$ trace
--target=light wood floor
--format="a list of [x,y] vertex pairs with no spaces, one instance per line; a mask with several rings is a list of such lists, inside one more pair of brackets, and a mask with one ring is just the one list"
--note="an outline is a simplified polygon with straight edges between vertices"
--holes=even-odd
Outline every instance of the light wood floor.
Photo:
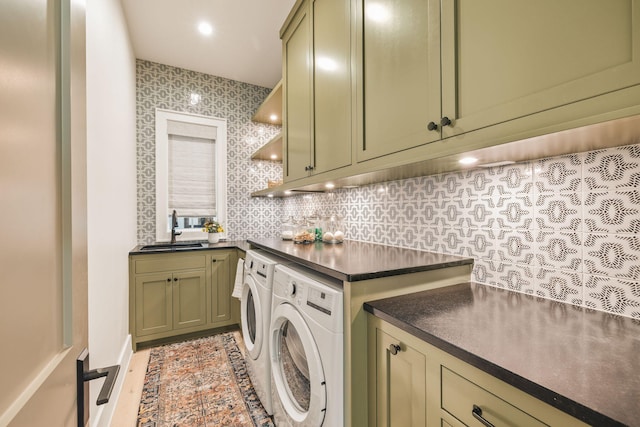
[[122,390],[119,397],[114,415],[111,423],[111,427],[135,427],[137,422],[137,418],[144,380],[149,359],[150,349],[140,350],[134,353],[130,362],[129,369],[126,374]]

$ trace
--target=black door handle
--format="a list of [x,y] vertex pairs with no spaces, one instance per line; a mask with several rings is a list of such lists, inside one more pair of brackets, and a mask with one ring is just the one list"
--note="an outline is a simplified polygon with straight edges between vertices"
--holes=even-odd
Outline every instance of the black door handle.
[[78,427],[85,427],[89,413],[88,409],[89,389],[87,382],[102,377],[106,377],[97,399],[96,405],[103,405],[109,401],[118,374],[120,369],[120,365],[108,366],[110,367],[89,370],[89,350],[85,348],[77,359],[76,362],[77,403],[77,413]]
[[495,427],[493,424],[483,417],[483,413],[482,409],[478,406],[474,404],[472,409],[472,413],[473,417],[483,424],[484,426],[489,427]]

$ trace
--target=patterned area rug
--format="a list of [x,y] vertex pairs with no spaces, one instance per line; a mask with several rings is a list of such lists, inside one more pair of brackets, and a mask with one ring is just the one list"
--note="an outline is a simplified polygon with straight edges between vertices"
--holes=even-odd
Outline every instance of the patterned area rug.
[[162,346],[151,349],[137,421],[138,427],[150,427],[259,426],[274,426],[273,422],[262,406],[247,373],[245,362],[233,332],[229,332],[199,339]]

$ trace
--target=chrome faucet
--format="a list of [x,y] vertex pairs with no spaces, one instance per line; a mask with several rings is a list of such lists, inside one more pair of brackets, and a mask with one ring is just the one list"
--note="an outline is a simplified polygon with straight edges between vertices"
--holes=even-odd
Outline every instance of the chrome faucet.
[[177,215],[176,210],[173,210],[171,220],[172,224],[171,229],[171,244],[176,243],[176,237],[177,235],[181,235],[182,233],[181,231],[177,231],[175,230],[178,226]]

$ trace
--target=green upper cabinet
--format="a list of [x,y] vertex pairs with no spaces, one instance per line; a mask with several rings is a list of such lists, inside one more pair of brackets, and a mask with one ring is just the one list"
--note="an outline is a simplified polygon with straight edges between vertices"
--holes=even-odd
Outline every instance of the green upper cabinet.
[[438,130],[429,131],[429,122],[439,122],[441,116],[440,107],[440,38],[439,2],[420,0],[362,0],[362,8],[359,8],[358,22],[362,22],[362,33],[358,48],[362,65],[358,72],[358,77],[362,84],[363,95],[360,99],[362,104],[360,121],[364,124],[364,137],[357,154],[359,162],[399,151],[441,139]]
[[[541,0],[533,2],[524,0],[442,0],[442,115],[451,119],[452,124],[442,128],[444,138],[545,111],[632,86],[640,83],[640,0]],[[552,115],[549,120],[563,120],[572,118]]]
[[298,11],[283,37],[283,91],[284,97],[283,110],[284,118],[283,123],[284,145],[284,168],[283,173],[285,182],[294,180],[308,176],[308,171],[311,164],[312,131],[313,127],[312,92],[312,67],[311,46],[312,38],[311,32],[312,18],[307,2]]
[[283,33],[284,129],[285,152],[284,165],[284,180],[287,182],[351,165],[352,98],[351,83],[351,24],[350,3],[343,0],[307,0],[300,3],[293,17],[288,23]]
[[[632,114],[622,111],[633,107],[637,110],[640,79],[640,0],[542,0],[533,2],[524,0],[357,0],[357,38],[358,122],[363,128],[363,135],[358,142],[357,158],[360,162],[398,153],[392,161],[409,162],[452,154]],[[442,140],[427,150],[406,151]],[[472,132],[489,128],[493,131]]]

